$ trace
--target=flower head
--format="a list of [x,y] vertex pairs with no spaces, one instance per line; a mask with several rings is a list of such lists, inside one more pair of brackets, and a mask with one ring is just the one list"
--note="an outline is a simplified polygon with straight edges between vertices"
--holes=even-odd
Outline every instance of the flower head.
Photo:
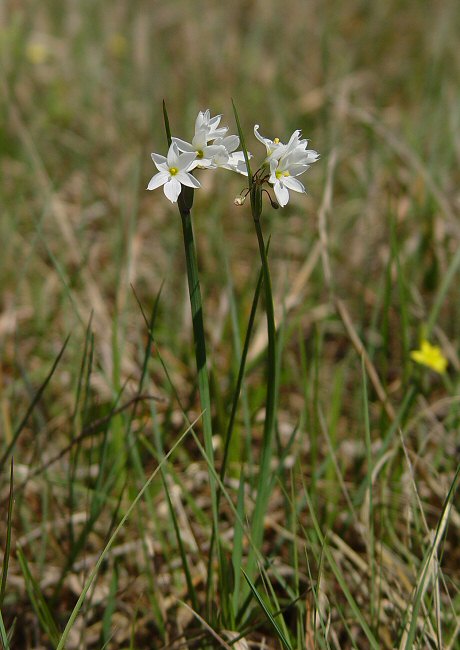
[[147,190],[153,190],[163,185],[166,197],[172,202],[176,202],[182,189],[182,184],[194,188],[199,188],[200,184],[197,179],[189,173],[193,166],[196,156],[194,152],[180,153],[176,143],[172,142],[168,152],[167,157],[153,153],[151,154],[153,162],[159,171],[151,179],[148,185]]
[[283,143],[277,137],[273,140],[264,137],[259,134],[259,125],[255,125],[254,132],[257,139],[265,145],[267,154],[261,169],[269,167],[270,173],[268,182],[273,185],[276,198],[280,206],[284,207],[289,201],[289,190],[305,193],[305,187],[296,177],[306,171],[319,157],[316,151],[307,149],[308,143],[307,139],[301,139],[301,130],[294,131],[287,143]]
[[[148,190],[164,185],[164,192],[171,201],[176,202],[181,191],[181,184],[196,188],[201,186],[191,173],[196,168],[216,169],[223,168],[248,176],[247,158],[252,158],[251,153],[238,150],[240,139],[237,135],[227,135],[228,128],[220,126],[221,115],[212,117],[209,109],[199,112],[195,120],[194,134],[191,143],[173,136],[167,159],[157,154],[151,154],[159,173],[150,180]],[[301,130],[295,130],[287,142],[281,142],[279,138],[269,139],[259,134],[259,124],[253,127],[255,136],[266,148],[266,156],[251,179],[260,187],[272,184],[276,198],[276,202],[267,191],[273,208],[283,207],[288,203],[291,191],[306,193],[306,189],[297,177],[309,169],[310,165],[319,159],[317,151],[308,149],[308,140],[302,139]]]
[[210,144],[217,138],[223,139],[229,127],[218,127],[221,119],[221,115],[211,118],[209,108],[205,112],[200,111],[195,121],[195,133],[190,143],[173,136],[172,141],[176,143],[180,151],[190,153],[196,153],[196,158],[192,168],[198,167],[203,168],[208,168],[213,166],[213,160],[217,155],[224,156],[226,151],[221,147],[220,149],[216,144]]
[[292,163],[286,158],[281,158],[279,161],[272,159],[270,163],[270,174],[269,181],[273,186],[276,198],[280,206],[283,207],[289,202],[289,189],[301,193],[306,193],[304,185],[295,177],[303,173],[309,166]]
[[192,165],[192,169],[196,167],[203,168],[215,168],[220,167],[247,174],[243,168],[244,157],[243,152],[237,152],[236,150],[239,145],[239,138],[235,135],[226,136],[227,127],[218,127],[221,117],[220,115],[213,118],[210,117],[210,110],[198,114],[195,123],[195,133],[191,143],[185,141],[175,137],[171,140],[176,143],[181,152],[196,153],[196,158]]
[[218,155],[225,155],[225,148],[217,146],[213,144],[208,144],[207,133],[203,128],[202,130],[195,133],[191,143],[185,141],[175,137],[171,139],[177,146],[180,151],[194,154],[195,158],[193,162],[192,169],[196,167],[205,168],[213,166],[213,159]]
[[207,140],[208,142],[216,138],[225,136],[228,130],[228,127],[218,127],[222,116],[218,115],[213,118],[210,117],[210,110],[208,109],[203,112],[199,112],[195,122],[195,133],[202,130],[205,130],[207,134]]
[[269,163],[271,159],[276,159],[280,157],[283,152],[283,148],[287,145],[283,145],[278,137],[273,140],[268,139],[259,134],[259,126],[257,123],[254,127],[254,135],[261,143],[265,145],[267,152],[267,156],[265,162]]
[[432,345],[425,339],[421,341],[420,349],[412,351],[410,354],[411,359],[417,363],[428,367],[440,374],[445,374],[448,363],[439,346]]
[[[224,148],[214,157],[213,163],[215,167],[220,167],[234,171],[247,176],[248,174],[243,151],[236,151],[240,142],[239,137],[235,135],[215,139],[213,144]],[[247,155],[251,158],[251,153]]]

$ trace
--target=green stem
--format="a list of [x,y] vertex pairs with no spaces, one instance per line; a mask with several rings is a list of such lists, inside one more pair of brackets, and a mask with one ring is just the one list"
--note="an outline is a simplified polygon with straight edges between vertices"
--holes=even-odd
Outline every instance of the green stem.
[[263,539],[264,527],[264,519],[272,487],[271,474],[271,465],[276,409],[276,333],[273,300],[269,267],[260,221],[262,202],[261,186],[255,182],[251,189],[251,205],[261,261],[265,294],[265,303],[268,339],[267,356],[267,379],[266,406],[256,500],[251,527],[251,534],[252,542],[248,557],[246,572],[252,580],[257,556],[260,551]]
[[[212,429],[211,404],[208,374],[202,301],[191,215],[191,209],[193,201],[193,190],[187,187],[183,187],[178,203],[182,223],[183,237],[185,253],[189,294],[192,316],[195,354],[198,379],[198,385],[201,405],[204,445],[209,465],[214,466],[213,435]],[[214,474],[209,470],[209,478],[213,520],[213,537],[218,535],[217,485]],[[212,558],[209,558],[209,566],[212,567]],[[213,580],[208,580],[209,590]]]

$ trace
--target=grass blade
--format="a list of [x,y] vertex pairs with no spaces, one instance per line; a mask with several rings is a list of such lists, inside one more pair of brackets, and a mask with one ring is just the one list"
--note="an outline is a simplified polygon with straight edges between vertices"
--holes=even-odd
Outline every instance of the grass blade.
[[166,106],[165,100],[163,100],[162,106],[163,110],[163,114],[165,130],[167,138],[168,148],[170,147],[172,140],[170,126],[169,119]]
[[23,418],[14,433],[11,441],[7,448],[0,459],[0,472],[3,468],[4,464],[14,447],[21,432],[27,423],[30,416],[41,397],[53,375],[66,348],[70,338],[69,334],[54,361],[48,374],[33,398]]
[[358,604],[351,593],[347,583],[326,542],[326,538],[322,533],[319,524],[310,496],[304,485],[304,491],[315,532],[324,551],[324,554],[347,601],[350,606],[357,621],[361,627],[369,642],[369,647],[373,650],[380,650],[381,646],[375,637],[364,617]]
[[69,633],[79,613],[87,594],[93,583],[106,556],[125,523],[140,500],[160,470],[163,465],[181,443],[201,416],[199,416],[184,432],[177,440],[152,473],[132,502],[105,546],[85,583],[84,587],[70,616],[57,646],[55,650],[64,650]]
[[244,134],[241,125],[236,107],[234,102],[232,98],[232,105],[235,118],[237,126],[238,134],[239,135],[241,148],[242,148],[248,173],[248,184],[249,190],[251,190],[253,182],[252,174],[249,159],[249,154],[245,142]]
[[437,562],[437,552],[447,526],[453,499],[457,486],[460,475],[460,465],[459,465],[445,500],[439,521],[436,530],[433,541],[425,556],[420,573],[420,578],[418,581],[413,600],[411,605],[408,609],[406,620],[409,618],[410,623],[408,631],[404,632],[400,646],[400,650],[409,650],[414,647],[415,640],[418,624],[418,615],[422,601],[427,589],[430,576],[433,574],[432,564]]
[[8,636],[5,627],[1,611],[1,607],[0,609],[0,638],[2,645],[2,650],[10,650],[10,646]]
[[27,591],[31,602],[43,629],[49,637],[55,648],[59,642],[60,632],[52,616],[39,585],[31,573],[27,560],[21,549],[18,547],[17,555],[25,581]]
[[270,624],[273,628],[278,637],[284,646],[288,650],[292,650],[292,646],[286,638],[277,622],[268,608],[265,602],[261,596],[245,571],[241,569],[250,589],[261,608],[264,612]]
[[14,465],[13,457],[11,460],[10,481],[10,486],[8,502],[6,540],[3,560],[1,581],[0,588],[0,610],[1,610],[5,594],[11,546],[12,517],[13,503],[13,487]]

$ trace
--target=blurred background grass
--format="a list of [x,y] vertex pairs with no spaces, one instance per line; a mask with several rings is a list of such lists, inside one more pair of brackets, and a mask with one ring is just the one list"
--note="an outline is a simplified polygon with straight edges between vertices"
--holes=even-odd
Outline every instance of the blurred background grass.
[[[251,152],[263,155],[251,134],[256,122],[265,136],[285,138],[298,127],[322,157],[305,178],[310,198],[294,196],[287,209],[264,217],[264,227],[273,234],[270,254],[276,303],[281,307],[288,292],[294,293],[286,325],[279,426],[293,427],[300,417],[306,430],[316,426],[313,399],[333,400],[337,410],[330,415],[337,430],[344,471],[352,470],[362,442],[360,364],[330,302],[318,255],[317,212],[323,198],[327,168],[333,149],[337,156],[328,231],[335,289],[348,305],[354,323],[393,401],[399,403],[412,372],[408,351],[417,346],[423,324],[459,243],[460,53],[458,46],[460,15],[457,1],[327,1],[173,0],[169,2],[80,0],[5,1],[0,4],[0,235],[1,239],[0,374],[2,438],[8,442],[37,386],[43,381],[67,333],[72,333],[70,344],[43,401],[19,441],[16,457],[18,475],[48,459],[67,444],[86,329],[91,315],[95,349],[91,386],[94,416],[100,416],[124,384],[132,391],[139,376],[146,331],[131,285],[148,312],[163,285],[155,341],[191,414],[196,405],[191,334],[178,215],[161,193],[144,191],[154,170],[149,152],[166,152],[161,100],[167,103],[173,134],[190,140],[197,111],[209,108],[235,131],[230,98],[235,100]],[[228,291],[229,267],[244,324],[256,278],[256,244],[248,211],[232,204],[242,187],[240,176],[222,173],[202,175],[203,189],[195,195],[195,223],[213,370],[215,402],[224,412],[234,374]],[[444,302],[436,330],[454,372],[458,371],[459,314],[458,285],[455,281]],[[431,472],[449,475],[456,462],[456,415],[448,432],[433,439]],[[18,496],[18,535],[43,521],[41,483],[34,492],[37,501],[28,511]],[[170,389],[157,356],[151,362],[152,391],[168,396]],[[317,384],[305,395],[300,351],[305,350],[307,362],[317,365]],[[250,412],[257,413],[263,404],[257,365],[251,378]],[[168,442],[181,424],[172,406],[162,417]],[[453,396],[438,378],[425,383],[426,397]],[[373,423],[383,418],[376,402]],[[310,262],[312,267],[303,281],[299,275]],[[43,543],[42,560],[50,552]]]
[[[455,2],[432,3],[288,2],[282,10],[270,1],[223,4],[212,2],[45,2],[2,3],[2,93],[1,110],[2,240],[6,243],[2,265],[3,309],[21,316],[21,332],[39,329],[53,317],[53,336],[74,329],[79,320],[86,323],[90,309],[95,310],[95,321],[106,333],[104,315],[132,300],[129,281],[152,296],[165,276],[169,279],[163,299],[175,315],[183,268],[178,242],[177,218],[158,193],[152,196],[142,191],[154,169],[148,153],[165,149],[160,103],[166,99],[174,133],[190,139],[196,111],[209,107],[233,126],[229,98],[235,98],[252,150],[259,149],[251,137],[252,125],[260,122],[262,133],[284,136],[299,126],[326,162],[332,148],[337,148],[340,157],[331,230],[337,264],[350,270],[339,277],[349,283],[352,276],[362,291],[388,240],[389,213],[395,214],[418,248],[417,271],[423,270],[427,284],[436,285],[441,250],[436,251],[436,223],[438,243],[457,229],[440,211],[419,170],[401,158],[383,136],[349,110],[370,111],[419,160],[450,205],[458,206],[455,160],[458,155],[458,54],[456,43],[459,13]],[[206,236],[199,237],[202,263],[219,275],[216,234],[221,226],[228,246],[244,253],[240,258],[242,282],[251,264],[246,236],[248,219],[232,206],[230,198],[242,189],[239,178],[206,175],[205,190],[197,195],[197,223]],[[292,262],[304,258],[314,237],[314,206],[320,203],[325,172],[317,164],[306,183],[313,198],[275,216],[274,227],[284,238],[274,237],[276,255]],[[88,284],[98,280],[92,301]],[[70,297],[75,292],[79,309]]]

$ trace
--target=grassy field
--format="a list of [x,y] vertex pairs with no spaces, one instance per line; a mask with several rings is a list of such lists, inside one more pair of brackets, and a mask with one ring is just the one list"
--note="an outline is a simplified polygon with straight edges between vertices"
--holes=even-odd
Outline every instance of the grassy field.
[[[0,462],[0,644],[6,649],[150,649],[211,648],[446,649],[460,648],[460,511],[456,492],[460,454],[460,297],[460,92],[460,13],[457,1],[322,1],[100,0],[6,0],[0,4]],[[154,169],[149,153],[168,151],[161,102],[166,102],[173,135],[190,140],[197,111],[208,108],[236,133],[233,98],[249,150],[260,160],[265,154],[252,129],[284,141],[298,128],[322,156],[305,177],[309,196],[295,195],[282,211],[264,203],[261,226],[268,249],[271,295],[248,201],[238,208],[233,199],[245,188],[246,178],[227,172],[196,173],[204,185],[196,194],[192,214],[203,305],[203,330],[191,316],[180,213],[159,191],[145,191]],[[439,347],[448,362],[447,373],[436,372],[410,358],[424,339]],[[194,348],[206,340],[207,362],[197,370]],[[273,299],[276,330],[269,315]]]

